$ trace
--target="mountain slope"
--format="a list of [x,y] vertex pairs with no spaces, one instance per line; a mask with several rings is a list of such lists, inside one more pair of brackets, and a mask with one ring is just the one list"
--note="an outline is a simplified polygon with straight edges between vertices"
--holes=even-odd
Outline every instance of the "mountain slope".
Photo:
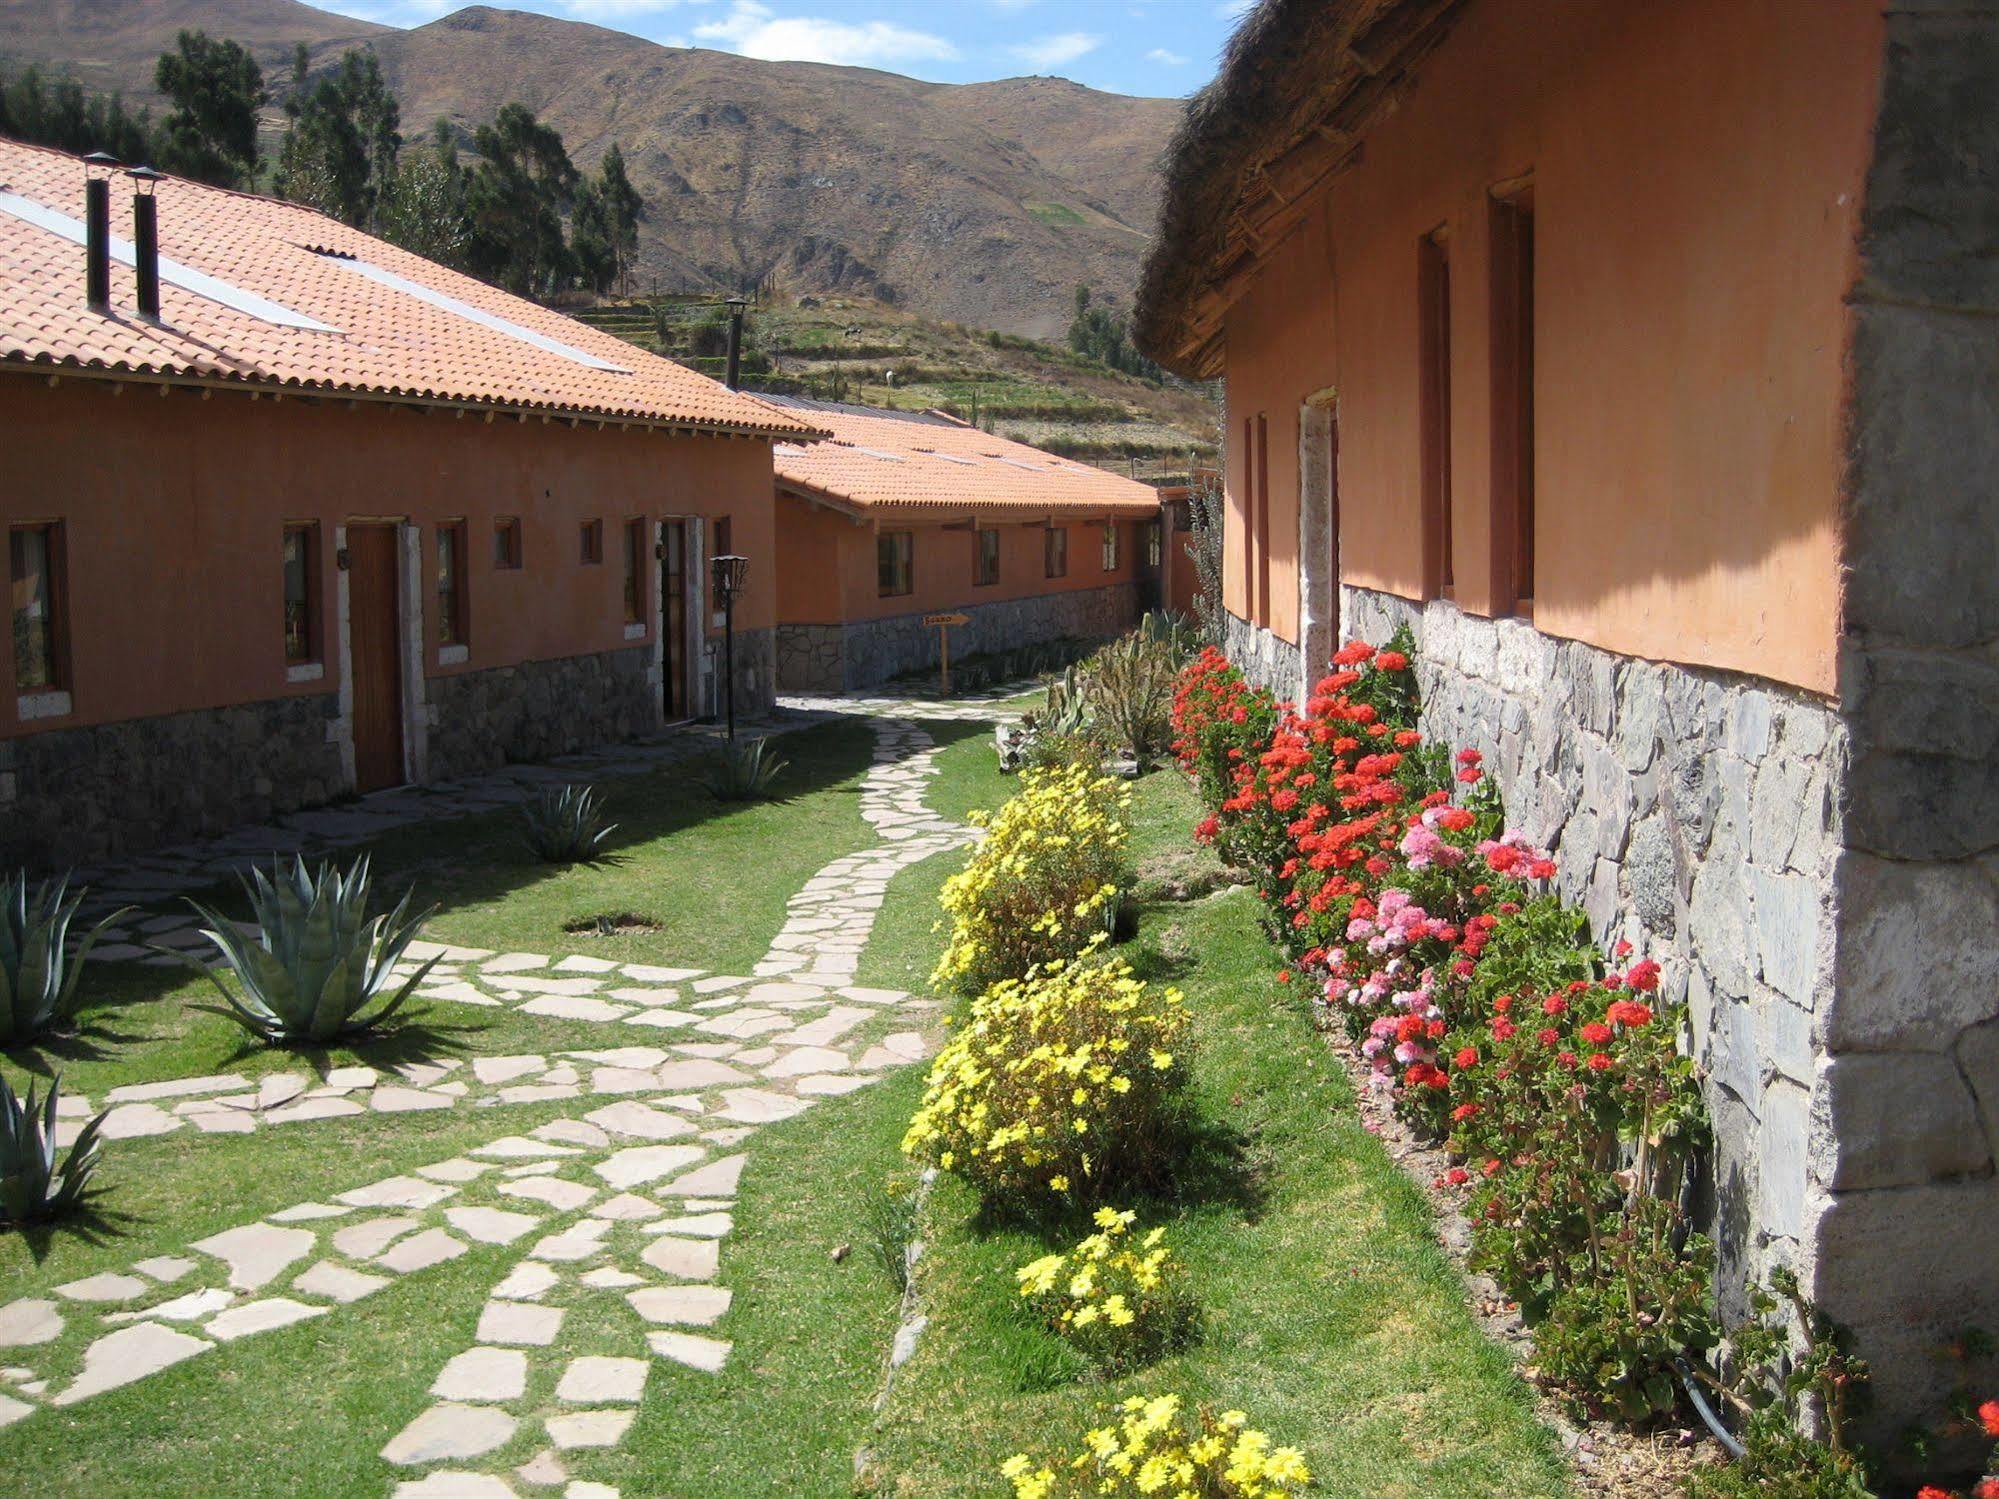
[[641,238],[640,283],[679,290],[729,290],[761,280],[779,292],[852,292],[946,319],[1047,338],[1066,327],[1074,285],[1084,281],[1121,299],[1130,292],[1158,196],[1156,158],[1181,111],[1179,101],[1112,96],[1054,78],[943,86],[867,69],[757,61],[722,52],[668,48],[598,26],[476,6],[407,32],[378,28],[279,0],[0,0],[0,56],[73,65],[84,81],[149,97],[151,57],[189,24],[246,41],[269,66],[281,64],[294,38],[311,42],[317,64],[362,41],[374,47],[402,104],[407,135],[442,114],[468,130],[516,98],[561,130],[574,158],[587,168],[616,140],[652,213]]

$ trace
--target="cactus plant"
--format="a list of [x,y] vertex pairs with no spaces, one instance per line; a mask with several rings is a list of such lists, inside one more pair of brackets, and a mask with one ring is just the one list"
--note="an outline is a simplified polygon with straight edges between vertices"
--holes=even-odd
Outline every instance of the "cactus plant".
[[762,799],[770,794],[770,785],[789,763],[768,755],[768,738],[760,737],[755,739],[728,743],[724,748],[723,759],[710,783],[710,790],[719,801],[744,801]]
[[102,1112],[83,1126],[59,1168],[56,1163],[56,1136],[60,1079],[51,1081],[45,1098],[38,1101],[32,1082],[24,1098],[18,1097],[0,1075],[0,1225],[12,1226],[48,1220],[69,1212],[82,1203],[101,1150],[99,1131],[105,1116]]
[[593,787],[573,784],[545,790],[523,806],[527,843],[538,858],[551,864],[590,863],[604,857],[603,845],[618,825],[604,822],[603,805]]
[[127,912],[122,909],[99,922],[72,954],[67,945],[69,929],[85,892],[69,893],[67,878],[43,883],[30,892],[27,875],[18,871],[0,884],[0,1045],[12,1047],[43,1034],[73,1016],[84,962],[106,925]]
[[[228,1007],[202,1007],[227,1016],[269,1043],[321,1045],[379,1028],[402,1007],[437,960],[433,957],[391,993],[392,972],[429,912],[408,916],[409,892],[389,914],[366,917],[370,863],[365,855],[345,876],[329,862],[310,872],[300,857],[288,868],[278,859],[270,876],[257,869],[243,884],[259,929],[254,939],[209,908],[189,902],[208,925],[204,932],[219,948],[241,984],[242,996],[233,995],[201,962],[186,953],[172,954],[211,977]],[[373,1011],[367,1007],[387,996]]]

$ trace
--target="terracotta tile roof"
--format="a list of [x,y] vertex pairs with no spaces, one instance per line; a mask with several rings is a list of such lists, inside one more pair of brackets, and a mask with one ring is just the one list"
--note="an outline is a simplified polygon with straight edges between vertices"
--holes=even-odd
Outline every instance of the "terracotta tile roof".
[[1076,517],[1157,515],[1160,497],[1151,486],[995,436],[942,414],[897,411],[766,395],[763,399],[831,433],[831,440],[806,446],[781,442],[772,450],[779,488],[810,496],[856,515],[895,518],[1000,515],[1025,519],[1041,515]]
[[133,272],[117,258],[130,236],[127,179],[112,179],[112,311],[104,315],[87,307],[80,225],[84,212],[84,166],[66,153],[0,140],[0,363],[16,363],[524,409],[693,429],[810,439],[812,424],[612,336],[433,263],[297,205],[168,177],[157,188],[161,256],[178,268],[163,274],[160,327],[136,316]]

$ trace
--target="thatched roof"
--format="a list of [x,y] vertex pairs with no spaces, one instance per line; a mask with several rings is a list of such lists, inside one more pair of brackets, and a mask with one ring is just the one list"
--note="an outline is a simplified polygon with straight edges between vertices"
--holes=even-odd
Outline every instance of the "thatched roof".
[[1158,227],[1141,279],[1135,330],[1139,347],[1172,370],[1191,378],[1211,378],[1222,371],[1222,318],[1260,259],[1298,222],[1330,177],[1359,157],[1362,138],[1396,103],[1410,85],[1416,65],[1438,44],[1467,0],[1261,0],[1232,37],[1217,77],[1193,99],[1165,159],[1167,178]]

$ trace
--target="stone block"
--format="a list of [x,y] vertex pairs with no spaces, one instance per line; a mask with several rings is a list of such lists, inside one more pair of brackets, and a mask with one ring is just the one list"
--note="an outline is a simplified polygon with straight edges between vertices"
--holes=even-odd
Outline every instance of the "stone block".
[[1980,1171],[1991,1165],[1992,1153],[1969,1090],[1950,1056],[1930,1053],[1864,1053],[1833,1057],[1822,1070],[1811,1111],[1811,1152],[1814,1176],[1828,1189],[1839,1191],[1915,1185]]
[[1778,1077],[1763,1090],[1757,1130],[1758,1176],[1756,1226],[1764,1237],[1799,1237],[1804,1230],[1808,1161],[1810,1095],[1804,1087]]
[[1977,1107],[1989,1152],[1999,1161],[1999,1019],[1968,1028],[1959,1039],[1955,1051],[1957,1066],[1969,1086]]
[[1841,860],[1836,885],[1840,924],[1834,964],[1834,1001],[1826,1021],[1826,1045],[1833,1051],[1944,1051],[1966,1027],[1999,1017],[1999,946],[1988,940],[1965,940],[1968,934],[1987,936],[1999,925],[1999,900],[1987,871],[1979,865],[1909,863],[1849,852]]
[[1805,876],[1774,874],[1758,869],[1751,870],[1759,969],[1764,982],[1793,1003],[1812,1010],[1819,985],[1825,904],[1824,893],[1817,882]]

